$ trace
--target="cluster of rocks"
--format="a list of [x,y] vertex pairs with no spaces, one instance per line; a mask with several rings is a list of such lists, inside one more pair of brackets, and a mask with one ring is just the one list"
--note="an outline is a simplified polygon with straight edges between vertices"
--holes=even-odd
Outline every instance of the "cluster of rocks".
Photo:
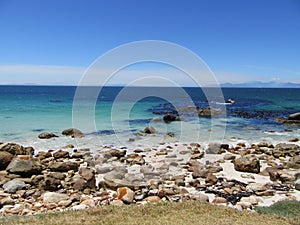
[[49,150],[35,154],[33,148],[23,146],[13,143],[2,143],[0,146],[1,176],[0,189],[0,215],[32,215],[41,213],[73,209],[74,210],[86,209],[93,206],[156,203],[163,201],[179,202],[186,201],[202,201],[234,207],[240,209],[252,209],[253,206],[270,204],[276,201],[287,199],[300,200],[300,146],[294,143],[282,143],[274,146],[269,143],[263,143],[253,144],[249,146],[243,143],[237,143],[234,147],[227,144],[211,144],[207,146],[202,146],[198,143],[161,143],[150,148],[143,148],[129,149],[125,147],[119,148],[114,148],[110,146],[102,146],[97,150],[83,149],[77,150],[73,148],[61,150]]
[[[68,129],[67,129],[63,131],[62,130],[62,135],[67,136],[69,136],[73,138],[80,138],[84,137],[84,134],[79,130],[75,128],[70,128]],[[43,139],[49,139],[59,137],[59,136],[53,133],[44,132],[40,134],[39,133],[38,138]]]

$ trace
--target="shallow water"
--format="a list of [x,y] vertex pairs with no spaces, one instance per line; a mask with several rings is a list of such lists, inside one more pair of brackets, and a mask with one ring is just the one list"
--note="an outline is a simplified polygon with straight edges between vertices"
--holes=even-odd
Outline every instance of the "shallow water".
[[[226,88],[222,89],[225,101],[230,98],[235,100],[235,104],[223,106],[214,103],[213,107],[226,107],[227,116],[208,118],[199,118],[193,114],[192,110],[182,116],[184,120],[167,124],[163,122],[151,122],[153,118],[160,117],[176,108],[194,105],[201,107],[205,107],[209,105],[203,92],[200,88],[128,88],[124,91],[121,87],[104,87],[96,102],[81,96],[78,114],[79,118],[73,117],[73,99],[77,87],[49,86],[0,86],[0,119],[1,123],[0,134],[0,141],[4,142],[11,141],[34,146],[38,149],[59,148],[69,143],[77,144],[81,147],[89,147],[96,148],[102,145],[124,145],[128,146],[151,145],[161,142],[173,142],[177,141],[186,142],[197,142],[207,143],[216,141],[233,143],[242,141],[251,142],[268,141],[274,143],[288,140],[292,137],[300,137],[300,128],[292,128],[284,126],[274,121],[273,117],[286,117],[292,113],[300,111],[300,89]],[[72,127],[79,123],[76,127],[82,130],[87,134],[85,138],[76,141],[66,137],[62,137],[51,140],[41,140],[37,138],[38,134],[45,131],[60,134],[62,130]],[[157,130],[157,134],[144,137],[137,137],[135,132],[142,131],[147,125],[152,125]],[[174,133],[175,137],[168,137],[166,133]],[[128,142],[129,138],[134,138],[136,142]],[[215,103],[223,96],[216,96]],[[95,111],[86,111],[89,107]],[[240,116],[246,112],[248,116]],[[262,111],[264,116],[259,116]],[[214,88],[208,91],[214,92]]]

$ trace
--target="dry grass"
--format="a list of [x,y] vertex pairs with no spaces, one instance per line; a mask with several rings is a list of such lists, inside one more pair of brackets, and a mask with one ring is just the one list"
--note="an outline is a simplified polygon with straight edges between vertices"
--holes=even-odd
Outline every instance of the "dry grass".
[[37,216],[12,218],[0,220],[0,224],[7,225],[5,224],[42,225],[62,225],[84,225],[88,224],[92,225],[101,224],[114,224],[135,225],[147,224],[151,225],[166,224],[174,224],[178,225],[182,224],[221,225],[231,225],[235,224],[246,225],[272,225],[299,224],[300,220],[283,218],[267,215],[260,214],[253,212],[243,211],[243,212],[225,207],[215,206],[210,204],[198,202],[188,202],[186,203],[169,203],[165,204],[140,206],[132,205],[117,207],[110,206],[93,208],[86,211],[72,211],[61,213],[46,214]]

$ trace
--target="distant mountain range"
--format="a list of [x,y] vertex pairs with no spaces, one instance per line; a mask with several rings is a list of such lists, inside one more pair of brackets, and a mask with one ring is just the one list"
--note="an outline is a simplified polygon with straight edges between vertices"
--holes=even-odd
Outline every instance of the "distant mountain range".
[[296,83],[288,82],[284,83],[274,82],[262,82],[259,81],[255,82],[237,83],[225,83],[221,84],[221,87],[246,87],[251,88],[249,87],[258,88],[300,88],[300,83]]

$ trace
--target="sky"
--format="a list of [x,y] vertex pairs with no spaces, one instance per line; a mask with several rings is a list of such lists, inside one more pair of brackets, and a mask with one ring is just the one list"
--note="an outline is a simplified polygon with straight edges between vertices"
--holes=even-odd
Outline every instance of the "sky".
[[[175,43],[188,49],[198,55],[215,75],[217,80],[221,83],[230,82],[237,83],[254,81],[300,82],[300,0],[142,0],[35,0],[0,0],[0,84],[78,84],[87,68],[97,59],[107,52],[121,45],[137,41],[148,40],[160,40]],[[156,74],[158,67],[148,65],[129,69],[124,75],[114,80],[115,84],[125,84],[130,82],[130,71],[135,74],[132,79],[136,79],[143,74]],[[164,72],[170,80],[174,75],[167,65]],[[183,76],[180,81],[182,85],[188,86],[190,81]]]

